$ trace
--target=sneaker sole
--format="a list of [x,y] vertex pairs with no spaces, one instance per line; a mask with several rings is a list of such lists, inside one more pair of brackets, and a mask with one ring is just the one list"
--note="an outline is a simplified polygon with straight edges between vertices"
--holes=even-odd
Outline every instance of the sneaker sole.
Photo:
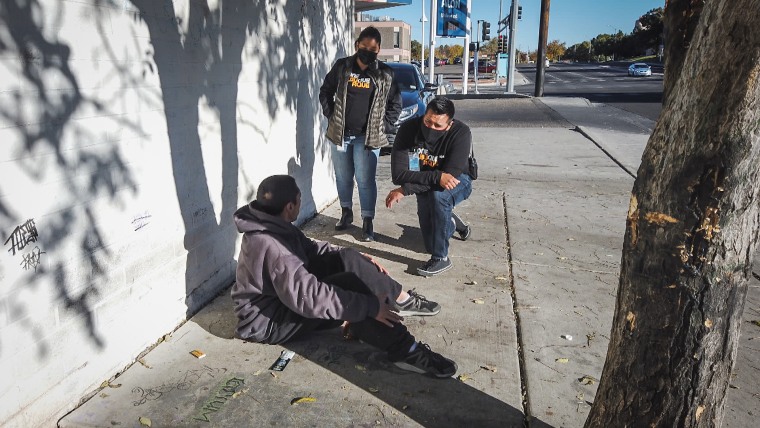
[[407,311],[401,310],[397,312],[401,316],[432,316],[436,315],[440,312],[440,308],[433,312],[427,312],[411,311]]
[[446,271],[452,268],[453,267],[453,263],[447,266],[447,267],[435,272],[423,271],[419,269],[417,269],[417,271],[420,276],[427,277],[431,277],[437,275]]
[[398,362],[395,362],[394,365],[403,370],[431,376],[438,378],[449,378],[455,375],[458,369],[456,363],[454,363],[454,368],[453,372],[449,373],[445,373],[441,374],[431,373],[412,365],[402,361]]

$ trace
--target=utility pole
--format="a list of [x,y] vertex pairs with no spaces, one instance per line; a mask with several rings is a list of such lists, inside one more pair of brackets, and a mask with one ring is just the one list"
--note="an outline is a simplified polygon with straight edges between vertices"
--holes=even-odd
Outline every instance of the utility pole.
[[539,34],[538,49],[536,61],[536,75],[534,96],[539,97],[543,97],[543,92],[545,68],[546,49],[548,34],[548,24],[549,18],[550,0],[541,0],[541,10]]

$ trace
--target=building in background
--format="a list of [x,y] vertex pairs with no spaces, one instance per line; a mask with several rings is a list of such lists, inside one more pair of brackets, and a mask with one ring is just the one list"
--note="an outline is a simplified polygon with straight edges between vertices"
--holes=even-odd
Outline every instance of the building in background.
[[403,21],[394,20],[386,16],[379,17],[370,15],[365,13],[356,13],[354,24],[354,41],[363,29],[370,26],[374,26],[380,31],[382,39],[381,50],[378,57],[381,61],[410,63],[411,59],[411,25]]

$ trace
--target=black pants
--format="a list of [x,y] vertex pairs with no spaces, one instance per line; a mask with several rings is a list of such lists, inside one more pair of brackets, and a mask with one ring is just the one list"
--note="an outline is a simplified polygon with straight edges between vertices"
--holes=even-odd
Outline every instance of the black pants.
[[[377,267],[359,252],[348,247],[337,252],[316,257],[309,261],[308,270],[321,281],[349,291],[372,295],[389,295],[388,300],[396,300],[403,287],[389,276],[378,271]],[[367,318],[360,322],[351,322],[349,331],[357,338],[380,349],[387,351],[391,359],[400,358],[407,354],[415,339],[403,324],[397,323],[390,327],[372,318]],[[326,320],[306,318],[291,312],[274,323],[268,343],[277,344],[302,337],[311,331],[334,328],[342,324],[341,320]]]

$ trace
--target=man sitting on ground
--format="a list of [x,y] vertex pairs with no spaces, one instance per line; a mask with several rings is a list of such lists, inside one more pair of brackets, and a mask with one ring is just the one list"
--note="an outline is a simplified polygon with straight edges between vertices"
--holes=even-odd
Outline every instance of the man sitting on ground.
[[233,215],[238,231],[244,234],[239,255],[235,283],[231,291],[239,321],[236,330],[237,336],[245,340],[270,344],[279,344],[304,336],[312,331],[338,327],[347,320],[350,335],[388,352],[388,359],[402,369],[444,378],[453,376],[457,369],[456,363],[434,352],[425,343],[417,342],[402,323],[402,315],[436,315],[441,306],[412,291],[404,292],[401,285],[390,277],[385,269],[372,259],[350,248],[343,248],[308,238],[291,223],[297,219],[301,203],[301,193],[294,179],[286,175],[276,175],[264,179],[259,186],[256,200],[238,209]]

